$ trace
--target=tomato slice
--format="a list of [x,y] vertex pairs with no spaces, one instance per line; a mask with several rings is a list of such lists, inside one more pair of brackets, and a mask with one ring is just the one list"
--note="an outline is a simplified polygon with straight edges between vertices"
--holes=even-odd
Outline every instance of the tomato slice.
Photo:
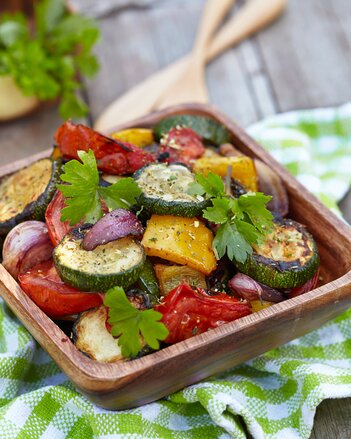
[[90,293],[82,292],[64,283],[59,276],[52,260],[50,260],[37,265],[25,273],[19,275],[18,280],[21,287],[28,296],[49,316],[53,318],[58,318],[72,314],[75,314],[100,305],[102,304],[102,297],[97,293]]
[[47,227],[50,239],[53,245],[57,246],[58,244],[67,233],[75,227],[69,225],[69,221],[61,222],[61,212],[65,205],[64,198],[63,194],[59,191],[57,191],[48,206],[46,210],[45,217]]
[[164,161],[168,163],[181,162],[188,164],[193,160],[199,158],[204,154],[205,150],[201,137],[194,131],[190,128],[184,127],[174,127],[161,139],[160,152],[161,157],[166,153]]
[[221,325],[252,313],[251,306],[246,302],[241,301],[224,293],[220,293],[213,296],[208,294],[205,290],[200,288],[194,289],[187,284],[182,284],[170,291],[160,304],[155,306],[155,310],[163,314],[162,322],[165,324],[169,331],[169,335],[165,341],[167,343],[174,343],[181,341]]

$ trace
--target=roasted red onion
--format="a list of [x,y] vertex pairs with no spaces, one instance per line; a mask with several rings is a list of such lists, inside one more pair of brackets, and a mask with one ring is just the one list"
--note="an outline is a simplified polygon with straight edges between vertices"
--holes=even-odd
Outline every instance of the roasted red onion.
[[5,240],[3,248],[3,259],[2,263],[7,270],[13,277],[17,279],[18,275],[25,272],[34,266],[51,258],[53,249],[53,246],[50,240],[46,223],[32,220],[21,223],[14,227],[8,234]]
[[229,281],[228,286],[232,292],[237,294],[241,297],[249,301],[254,300],[262,300],[275,303],[280,302],[288,298],[281,292],[258,282],[246,275],[241,273],[238,273]]
[[288,296],[289,299],[306,293],[316,288],[318,284],[319,276],[319,270],[317,270],[313,277],[309,279],[306,283],[301,286],[293,288],[287,292]]
[[286,190],[282,181],[278,174],[275,172],[268,166],[260,160],[255,159],[255,165],[258,176],[259,188],[260,191],[267,195],[272,195],[272,200],[267,204],[267,208],[283,217],[288,214],[289,206],[288,196]]
[[88,250],[94,250],[99,245],[107,244],[107,243],[130,235],[137,236],[141,236],[144,230],[142,225],[133,212],[120,208],[108,213],[95,224],[84,237],[82,244],[83,249]]

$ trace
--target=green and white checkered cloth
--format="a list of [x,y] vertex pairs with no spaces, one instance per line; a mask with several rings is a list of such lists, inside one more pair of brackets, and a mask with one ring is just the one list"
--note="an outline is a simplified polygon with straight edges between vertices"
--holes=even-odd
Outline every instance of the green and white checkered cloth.
[[[0,303],[0,439],[65,439],[92,439],[113,438],[134,439],[157,438],[190,439],[246,437],[241,418],[249,431],[255,438],[309,438],[316,408],[323,399],[351,396],[351,309],[325,326],[303,337],[210,379],[182,390],[160,401],[135,409],[118,412],[109,412],[95,406],[77,392],[73,386],[22,326],[4,303]],[[337,209],[336,204],[349,187],[351,177],[351,104],[339,108],[296,112],[275,116],[250,128],[250,132],[280,161],[330,207]]]

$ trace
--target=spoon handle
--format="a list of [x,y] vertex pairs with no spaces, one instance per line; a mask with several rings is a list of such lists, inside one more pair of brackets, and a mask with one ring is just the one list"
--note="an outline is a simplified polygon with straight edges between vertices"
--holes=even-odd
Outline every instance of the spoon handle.
[[224,51],[256,32],[265,27],[279,16],[287,5],[287,0],[249,0],[249,2],[239,9],[235,14],[218,32],[214,37],[210,45],[206,54],[206,61],[210,61]]
[[204,57],[207,51],[207,48],[215,31],[221,23],[228,12],[235,2],[235,0],[207,0],[202,15],[196,36],[192,52],[192,54],[195,58],[200,59]]

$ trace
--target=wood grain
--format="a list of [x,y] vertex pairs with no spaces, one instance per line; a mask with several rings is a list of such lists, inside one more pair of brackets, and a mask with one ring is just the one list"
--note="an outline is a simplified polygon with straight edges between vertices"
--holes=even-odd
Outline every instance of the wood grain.
[[[321,255],[322,271],[326,284],[302,296],[275,305],[259,312],[169,347],[145,357],[125,363],[101,364],[89,359],[79,352],[60,329],[26,296],[11,276],[0,265],[1,293],[10,307],[78,388],[97,404],[110,409],[121,409],[140,405],[149,402],[249,359],[318,327],[351,305],[351,233],[349,228],[310,194],[241,129],[226,116],[207,106],[189,104],[169,109],[146,117],[129,125],[150,126],[166,115],[190,113],[210,116],[225,124],[231,132],[235,146],[252,157],[258,157],[273,168],[284,180],[291,202],[291,216],[305,224],[317,239]],[[0,175],[8,172],[10,166],[0,170]]]

